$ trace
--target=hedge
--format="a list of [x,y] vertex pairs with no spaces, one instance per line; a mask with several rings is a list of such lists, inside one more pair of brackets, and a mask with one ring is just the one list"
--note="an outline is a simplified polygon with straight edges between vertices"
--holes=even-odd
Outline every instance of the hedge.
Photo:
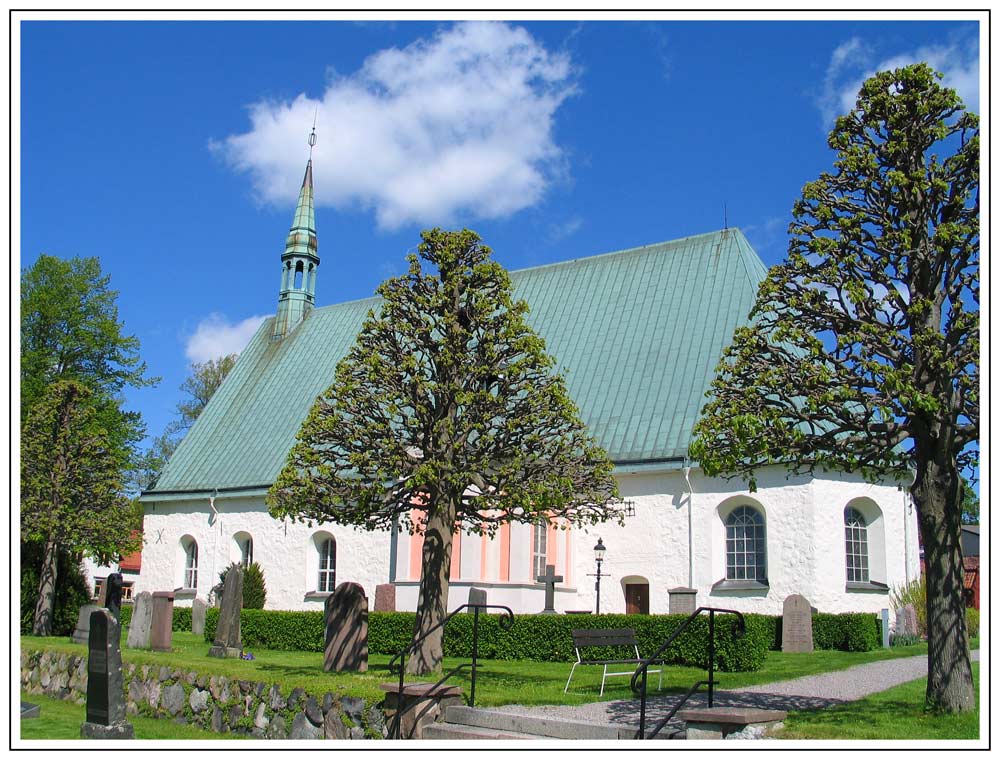
[[[575,658],[571,634],[572,628],[635,628],[641,655],[651,654],[687,616],[681,615],[517,615],[510,631],[501,629],[498,615],[480,615],[479,656],[486,659],[572,662]],[[241,635],[244,649],[262,648],[266,649],[321,652],[324,648],[323,613],[318,611],[243,610],[241,616]],[[732,616],[722,615],[716,619],[717,667],[721,670],[755,670],[761,667],[773,634],[772,624],[761,615],[746,615],[747,633],[741,640],[734,640],[731,632]],[[406,612],[371,612],[368,617],[370,654],[394,655],[410,643],[416,615]],[[666,659],[672,663],[708,667],[707,618],[703,615],[690,626],[666,653]],[[473,614],[459,614],[447,624],[443,639],[444,655],[450,657],[471,657]],[[208,609],[206,616],[205,639],[212,642],[218,622],[219,609]],[[604,649],[598,656],[615,654]],[[632,658],[631,651],[618,653]]]
[[[635,628],[641,655],[651,654],[685,618],[681,615],[516,615],[512,630],[501,630],[497,615],[480,615],[479,656],[488,659],[569,662],[575,660],[570,631],[574,628]],[[242,610],[241,631],[243,648],[322,652],[324,648],[324,624],[322,611]],[[746,614],[747,634],[743,640],[734,640],[729,632],[732,616],[717,615],[717,666],[722,670],[759,670],[768,649],[781,650],[781,617]],[[881,646],[881,623],[873,613],[813,614],[813,637],[815,649],[836,649],[846,651],[870,651]],[[410,612],[369,612],[369,653],[394,655],[410,643],[415,615]],[[668,662],[707,667],[708,656],[707,633],[709,616],[702,614],[667,652]],[[459,614],[446,625],[443,642],[445,656],[471,657],[473,614]],[[213,641],[220,611],[212,607],[206,611],[205,640]],[[190,609],[186,608],[189,617],[184,630],[190,630]],[[602,658],[610,653],[606,651],[592,653]],[[178,631],[177,608],[173,628]],[[620,652],[630,658],[632,652]]]
[[[192,608],[188,607],[173,607],[172,631],[192,631]],[[120,622],[123,627],[130,625],[133,609],[133,605],[129,604],[123,604],[120,611]]]

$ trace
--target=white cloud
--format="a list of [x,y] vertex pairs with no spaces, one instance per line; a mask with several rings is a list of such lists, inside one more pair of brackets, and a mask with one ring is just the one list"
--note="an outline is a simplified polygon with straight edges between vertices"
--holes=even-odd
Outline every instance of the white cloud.
[[824,86],[817,100],[822,115],[824,128],[830,128],[837,116],[847,113],[854,107],[857,95],[863,82],[878,71],[891,70],[919,62],[925,62],[943,75],[942,84],[956,90],[968,109],[975,112],[979,112],[979,59],[977,37],[970,35],[933,45],[927,46],[885,57],[876,58],[871,45],[856,37],[849,39],[834,50],[824,78]]
[[524,29],[497,22],[460,23],[401,49],[384,49],[370,56],[355,74],[334,77],[319,100],[300,95],[291,102],[260,101],[250,107],[251,129],[212,145],[235,168],[249,172],[259,196],[266,202],[294,203],[300,185],[308,130],[317,111],[318,144],[314,152],[316,204],[340,207],[355,205],[374,209],[379,226],[391,229],[410,222],[446,225],[458,218],[502,218],[539,202],[550,182],[564,170],[565,158],[552,135],[554,116],[561,103],[576,91],[574,71],[567,53],[550,53]]
[[200,363],[234,353],[241,353],[266,316],[252,316],[232,325],[223,314],[213,312],[200,322],[194,332],[186,341],[185,354],[190,361]]

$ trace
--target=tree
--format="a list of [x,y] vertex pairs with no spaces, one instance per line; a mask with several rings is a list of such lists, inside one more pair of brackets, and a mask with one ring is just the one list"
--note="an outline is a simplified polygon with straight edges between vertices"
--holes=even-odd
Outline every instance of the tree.
[[[378,314],[370,312],[352,349],[336,368],[334,383],[320,396],[304,422],[285,467],[267,495],[272,515],[307,520],[325,520],[383,530],[401,519],[408,530],[423,533],[422,565],[414,640],[427,633],[446,616],[453,532],[457,529],[492,536],[503,522],[556,521],[560,524],[593,524],[621,514],[611,463],[586,430],[543,342],[526,324],[527,303],[513,300],[509,276],[472,231],[448,232],[436,229],[423,233],[417,255],[409,255],[409,274],[386,281],[377,290],[383,300]],[[415,674],[438,670],[442,657],[440,628],[416,648],[406,668]],[[437,271],[424,272],[421,259]]]
[[36,401],[28,415],[21,432],[21,527],[24,537],[44,545],[33,627],[35,635],[49,635],[52,629],[58,558],[61,550],[73,553],[86,550],[96,555],[123,553],[136,548],[137,541],[122,527],[129,520],[130,504],[122,492],[120,460],[97,409],[93,406],[94,392],[74,380],[52,383],[44,395]]
[[753,481],[754,469],[770,463],[786,464],[799,473],[821,468],[862,473],[872,480],[912,468],[916,476],[910,491],[917,506],[926,559],[928,622],[928,705],[951,711],[975,709],[963,605],[960,530],[962,510],[962,471],[972,466],[979,447],[979,121],[925,63],[876,74],[862,85],[854,110],[838,119],[828,143],[837,153],[835,170],[806,185],[793,209],[788,260],[770,270],[760,289],[750,325],[738,330],[719,367],[690,452],[708,473],[739,473]]
[[962,512],[961,519],[963,524],[970,525],[978,525],[980,521],[980,500],[978,495],[968,481],[963,479],[962,492]]

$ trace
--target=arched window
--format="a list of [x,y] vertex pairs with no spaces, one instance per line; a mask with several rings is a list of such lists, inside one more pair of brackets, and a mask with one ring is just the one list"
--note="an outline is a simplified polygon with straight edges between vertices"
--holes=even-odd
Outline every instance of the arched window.
[[241,563],[244,568],[253,563],[253,541],[252,537],[248,536],[240,542],[241,558]]
[[533,525],[532,559],[532,573],[531,580],[533,581],[538,577],[545,574],[545,570],[547,562],[547,543],[548,525],[545,521]]
[[846,582],[868,583],[870,579],[869,571],[868,522],[860,511],[851,507],[847,507],[844,512],[846,561]]
[[185,559],[183,588],[197,588],[198,572],[198,547],[196,541],[189,537],[185,542]]
[[303,275],[304,269],[302,261],[296,263],[295,270],[294,279],[294,283],[293,287],[296,289],[301,289],[302,287]]
[[336,542],[331,536],[318,541],[319,558],[317,586],[317,592],[333,592],[336,584]]
[[726,580],[752,580],[765,583],[767,578],[766,563],[766,539],[764,517],[759,511],[749,506],[739,506],[731,512],[725,520],[726,532]]

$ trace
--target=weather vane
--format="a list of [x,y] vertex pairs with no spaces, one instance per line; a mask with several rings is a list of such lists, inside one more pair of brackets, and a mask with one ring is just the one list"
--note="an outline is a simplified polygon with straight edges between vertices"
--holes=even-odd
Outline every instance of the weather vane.
[[308,138],[308,143],[310,147],[310,159],[311,161],[313,147],[315,146],[317,138],[316,137],[316,121],[318,113],[318,105],[314,114],[314,121],[313,125],[312,130]]

